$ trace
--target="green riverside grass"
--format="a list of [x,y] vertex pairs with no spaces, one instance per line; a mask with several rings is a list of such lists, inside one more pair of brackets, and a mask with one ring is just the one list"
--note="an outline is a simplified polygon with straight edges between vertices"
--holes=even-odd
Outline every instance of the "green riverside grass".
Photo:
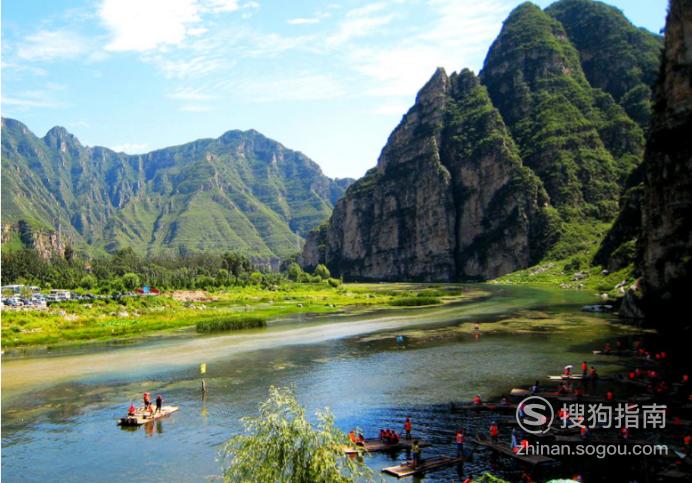
[[196,325],[196,330],[203,333],[235,330],[266,327],[267,323],[266,318],[254,316],[232,316],[234,317],[217,318],[206,320],[198,321]]
[[[357,313],[381,309],[393,309],[455,301],[462,298],[461,287],[455,284],[421,284],[391,283],[385,284],[347,283],[334,288],[325,281],[318,283],[305,283],[287,282],[271,289],[255,285],[225,287],[207,294],[211,301],[185,302],[173,299],[169,293],[153,297],[126,297],[116,300],[103,299],[79,302],[68,302],[52,305],[47,310],[19,310],[3,309],[2,314],[2,350],[19,350],[123,341],[155,335],[194,336],[197,332],[204,333],[220,330],[238,330],[260,327],[259,320],[266,322],[299,314]],[[464,288],[463,300],[485,295],[481,290]]]

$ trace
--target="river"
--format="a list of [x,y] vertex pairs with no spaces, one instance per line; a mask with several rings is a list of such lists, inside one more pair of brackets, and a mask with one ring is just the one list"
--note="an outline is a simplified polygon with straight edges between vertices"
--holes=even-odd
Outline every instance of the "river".
[[[346,432],[356,425],[372,436],[381,427],[401,428],[404,416],[411,415],[415,434],[435,443],[425,454],[452,453],[451,441],[455,428],[484,429],[485,419],[449,413],[448,402],[468,400],[476,393],[492,399],[511,388],[557,372],[565,363],[579,364],[584,358],[596,364],[602,373],[619,369],[617,358],[594,357],[590,350],[617,336],[631,334],[630,330],[614,323],[609,316],[582,313],[580,307],[595,300],[593,294],[545,288],[483,285],[489,297],[437,307],[384,311],[363,315],[322,316],[272,323],[266,328],[228,335],[152,340],[124,347],[100,347],[6,358],[2,362],[2,478],[9,481],[206,481],[221,474],[219,452],[224,442],[240,429],[239,417],[256,413],[257,403],[266,398],[269,385],[292,385],[309,412],[328,406],[334,412],[338,426]],[[144,390],[163,395],[167,404],[180,405],[181,411],[150,426],[128,431],[115,426],[131,402],[139,402]],[[481,455],[462,469],[450,469],[429,475],[431,481],[458,481],[459,472],[506,471]],[[374,454],[365,460],[376,472],[402,458]],[[201,399],[199,363],[207,363],[208,397]],[[473,336],[473,323],[481,323],[480,337]],[[405,343],[397,343],[396,335],[406,335]]]

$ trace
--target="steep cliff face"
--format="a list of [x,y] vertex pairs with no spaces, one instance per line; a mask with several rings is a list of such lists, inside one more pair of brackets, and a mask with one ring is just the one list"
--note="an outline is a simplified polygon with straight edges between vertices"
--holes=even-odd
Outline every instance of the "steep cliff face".
[[542,180],[553,203],[567,219],[585,217],[608,221],[616,214],[621,183],[642,157],[643,136],[640,128],[625,113],[609,94],[591,87],[581,67],[579,53],[572,44],[561,23],[531,3],[524,3],[515,9],[506,20],[498,37],[490,48],[480,76],[494,104],[500,111],[520,149],[523,160]]
[[[690,317],[683,317],[689,306],[689,288],[692,284],[692,143],[689,136],[692,131],[692,3],[686,0],[672,0],[666,24],[665,47],[660,76],[656,86],[652,122],[645,155],[645,173],[642,212],[641,261],[641,302],[639,306],[649,318],[659,320],[661,326],[690,326]],[[635,299],[630,297],[624,309],[625,313],[636,313],[629,305],[635,305]]]
[[349,188],[337,205],[328,224],[309,236],[303,252],[303,264],[309,268],[321,262],[337,274],[356,279],[399,280],[449,280],[457,278],[489,278],[526,266],[539,258],[548,243],[551,226],[546,194],[539,180],[521,164],[518,152],[499,115],[477,77],[467,70],[447,76],[443,69],[438,69],[430,80],[420,91],[413,106],[390,136],[375,168]]
[[30,224],[22,220],[15,224],[2,223],[2,242],[3,248],[13,249],[16,248],[30,248],[35,250],[39,257],[46,259],[50,259],[54,257],[64,257],[69,241],[60,232],[45,228],[32,227]]

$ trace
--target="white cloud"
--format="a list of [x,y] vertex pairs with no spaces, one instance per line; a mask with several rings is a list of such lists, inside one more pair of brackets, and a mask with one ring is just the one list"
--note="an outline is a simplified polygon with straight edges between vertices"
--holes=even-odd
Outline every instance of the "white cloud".
[[167,97],[178,100],[189,101],[205,101],[215,99],[216,97],[209,94],[204,93],[199,89],[192,88],[188,87],[182,87],[184,88],[179,88],[167,95]]
[[327,39],[327,45],[331,47],[340,45],[352,39],[369,35],[381,27],[390,23],[394,16],[393,14],[383,12],[386,8],[386,4],[382,3],[374,3],[348,11],[335,33]]
[[58,102],[43,99],[15,97],[3,97],[1,101],[2,105],[13,106],[24,108],[36,107],[39,108],[55,108],[64,107],[64,105]]
[[123,152],[129,154],[142,154],[147,152],[148,144],[144,143],[126,143],[114,146],[109,148],[116,152]]
[[320,22],[320,19],[316,17],[310,17],[308,18],[292,18],[287,20],[286,23],[290,24],[291,25],[305,25],[316,24]]
[[200,3],[196,0],[104,0],[101,6],[100,13],[101,20],[111,32],[112,39],[105,49],[112,51],[149,51],[166,45],[179,44],[189,35],[189,31],[198,32],[198,24],[201,20],[200,13]]
[[24,60],[48,61],[62,59],[69,59],[78,57],[84,54],[88,51],[88,45],[87,41],[76,33],[65,30],[43,30],[24,38],[20,43],[17,49],[17,56]]
[[329,75],[309,73],[298,73],[292,77],[288,77],[263,80],[252,79],[240,80],[219,83],[219,88],[246,101],[260,102],[303,101],[322,100],[343,97],[347,92],[345,86],[337,79]]
[[206,8],[213,12],[230,12],[238,10],[240,8],[238,0],[207,0],[206,4]]

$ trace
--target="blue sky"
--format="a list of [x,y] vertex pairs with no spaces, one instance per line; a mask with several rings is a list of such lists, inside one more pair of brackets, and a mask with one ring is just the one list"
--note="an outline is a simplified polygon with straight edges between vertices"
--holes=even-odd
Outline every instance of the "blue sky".
[[[437,65],[451,72],[466,66],[478,72],[489,46],[511,9],[522,2],[506,0],[391,0],[373,1],[337,0],[333,2],[246,0],[113,0],[85,1],[3,0],[2,5],[2,115],[19,119],[41,137],[53,125],[63,125],[87,145],[102,145],[134,154],[205,137],[216,137],[228,130],[253,128],[315,159],[328,175],[359,177],[374,164],[387,138]],[[657,33],[664,24],[667,0],[611,0],[635,23]],[[544,8],[552,1],[535,2]]]

